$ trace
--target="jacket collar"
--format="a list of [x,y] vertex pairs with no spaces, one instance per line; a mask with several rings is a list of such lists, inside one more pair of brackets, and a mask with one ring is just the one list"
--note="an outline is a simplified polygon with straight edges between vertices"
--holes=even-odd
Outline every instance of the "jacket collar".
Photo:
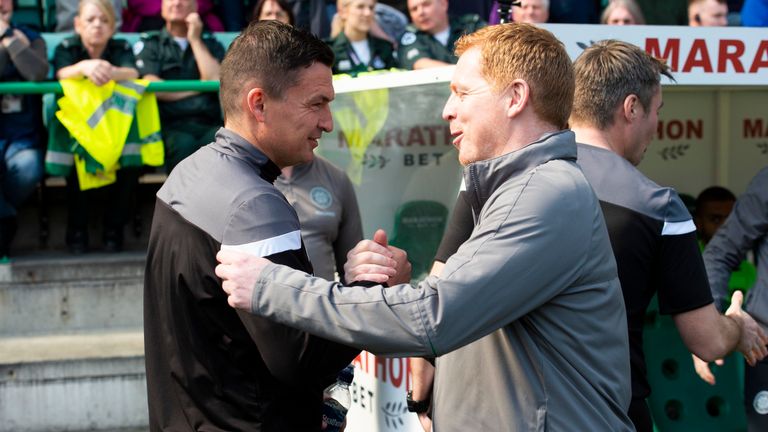
[[520,149],[492,159],[472,163],[464,169],[464,178],[471,206],[477,215],[493,192],[510,179],[521,175],[551,160],[560,159],[576,161],[577,151],[574,132],[568,130],[563,130],[558,132],[546,134],[536,141]]
[[267,157],[267,156],[248,141],[233,131],[222,127],[217,131],[214,143],[212,145],[213,149],[220,152],[242,160],[258,168],[261,177],[270,183],[274,183],[275,179],[279,176],[281,172],[278,166]]

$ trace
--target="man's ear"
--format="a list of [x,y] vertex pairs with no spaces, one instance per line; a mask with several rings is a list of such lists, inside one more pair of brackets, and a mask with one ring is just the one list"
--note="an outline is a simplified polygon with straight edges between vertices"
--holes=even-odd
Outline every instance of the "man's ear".
[[625,97],[622,107],[622,114],[627,122],[631,122],[635,120],[641,114],[639,108],[639,101],[638,97],[634,94],[630,94]]
[[243,111],[248,112],[259,122],[264,122],[265,118],[265,94],[262,88],[257,87],[251,89],[247,94],[245,100],[246,106]]
[[507,115],[509,118],[513,118],[523,111],[530,101],[530,88],[527,82],[520,79],[515,79],[506,90],[509,100],[509,104],[507,110]]

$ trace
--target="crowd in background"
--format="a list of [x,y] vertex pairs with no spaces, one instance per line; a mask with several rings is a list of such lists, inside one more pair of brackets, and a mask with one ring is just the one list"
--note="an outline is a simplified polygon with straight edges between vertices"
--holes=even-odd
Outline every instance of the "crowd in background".
[[[55,47],[53,59],[47,62],[45,42],[34,28],[11,19],[16,1],[0,0],[0,66],[3,81],[41,81],[52,71],[54,79],[86,78],[99,87],[108,82],[140,77],[153,81],[185,79],[217,80],[225,48],[211,32],[239,32],[249,21],[274,19],[306,29],[327,42],[336,55],[332,72],[352,75],[377,70],[426,68],[456,63],[452,45],[462,35],[504,20],[533,23],[601,23],[614,25],[647,24],[705,26],[744,25],[763,26],[768,22],[768,0],[682,0],[668,1],[646,0],[526,0],[511,9],[509,17],[500,17],[498,0],[270,0],[248,1],[222,0],[56,0],[56,32],[74,32]],[[74,254],[88,251],[88,194],[79,184],[74,169],[59,171],[50,168],[61,162],[61,153],[51,152],[51,147],[69,147],[67,133],[52,140],[41,130],[40,97],[3,95],[3,115],[0,119],[0,153],[2,157],[2,193],[0,203],[0,258],[7,256],[17,228],[16,209],[31,194],[44,175],[43,160],[49,174],[67,177],[68,199],[67,245]],[[211,142],[222,118],[215,93],[184,92],[157,93],[165,152],[165,172],[201,146]],[[134,191],[141,169],[121,169],[110,187],[108,212],[104,216],[103,244],[106,251],[121,251],[123,230],[129,211],[125,206]],[[140,40],[133,45],[113,36],[118,32],[141,32]],[[51,130],[62,131],[54,117]]]

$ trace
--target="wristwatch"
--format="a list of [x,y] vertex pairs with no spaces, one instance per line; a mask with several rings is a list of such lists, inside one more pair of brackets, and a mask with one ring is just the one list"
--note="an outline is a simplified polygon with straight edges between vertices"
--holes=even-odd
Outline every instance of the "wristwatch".
[[0,36],[0,40],[4,39],[4,38],[13,36],[14,34],[14,30],[9,26]]
[[414,401],[412,398],[412,391],[408,391],[406,399],[407,404],[407,408],[409,412],[419,413],[423,413],[427,412],[430,406],[430,401],[429,399],[421,401]]

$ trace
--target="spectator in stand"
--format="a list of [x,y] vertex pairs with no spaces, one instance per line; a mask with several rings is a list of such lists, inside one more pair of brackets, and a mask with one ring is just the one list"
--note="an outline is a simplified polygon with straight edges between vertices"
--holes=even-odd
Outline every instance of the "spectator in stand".
[[[117,81],[135,79],[139,76],[130,44],[124,40],[112,38],[117,28],[115,12],[109,0],[81,0],[78,13],[74,20],[75,35],[64,39],[55,49],[53,60],[56,79],[71,79],[86,78],[100,86],[112,80]],[[123,229],[137,182],[139,170],[135,168],[124,168],[117,171],[117,181],[105,189],[108,202],[105,208],[103,238],[104,249],[110,252],[121,251],[123,244]],[[67,204],[68,214],[66,236],[66,243],[72,253],[81,254],[88,251],[88,203],[94,191],[81,191],[77,175],[74,168],[67,178]]]
[[[55,4],[56,16],[56,23],[55,32],[70,32],[74,31],[74,19],[78,12],[79,6],[79,0],[56,0]],[[112,0],[113,7],[116,17],[116,28],[120,28],[122,23],[121,14],[123,4],[123,0]]]
[[[183,3],[189,0],[127,0],[126,8],[123,11],[123,18],[124,22],[121,28],[122,32],[143,32],[163,29],[166,24],[162,9],[164,2]],[[214,11],[214,4],[213,0],[197,0],[197,11],[206,29],[215,32],[224,31],[224,26],[219,18]]]
[[[370,30],[371,35],[390,42],[395,47],[400,38],[406,30],[408,23],[408,17],[395,8],[381,3],[377,1],[374,8],[374,20]],[[345,0],[337,0],[337,12],[332,18],[330,35],[331,39],[336,37],[342,32],[342,21],[338,11],[342,9],[341,3]]]
[[702,27],[725,26],[727,25],[728,8],[726,0],[690,0],[688,8],[689,26],[696,27]]
[[[42,125],[40,95],[24,95],[2,94],[0,98],[2,105],[0,120],[0,261],[9,256],[9,249],[17,228],[16,209],[34,190],[43,173],[43,156],[41,146],[40,126]],[[46,56],[46,44],[39,34],[24,26],[18,26],[12,23],[13,7],[13,0],[0,0],[0,81],[42,81],[48,73],[48,64]]]
[[611,0],[610,2],[601,15],[601,23],[611,25],[643,25],[645,22],[642,12],[637,4],[634,0]]
[[741,25],[747,27],[763,27],[768,26],[768,0],[745,0],[741,12]]
[[293,13],[288,3],[284,0],[259,0],[255,5],[251,13],[251,17],[250,21],[276,20],[290,25],[294,25],[295,21]]
[[458,18],[448,17],[448,0],[408,0],[408,7],[412,23],[400,39],[398,50],[398,60],[402,69],[419,69],[445,66],[457,63],[457,58],[453,51],[454,45],[461,35],[472,33],[486,24],[476,15],[465,15]]
[[[197,7],[195,0],[162,0],[162,14],[166,24],[162,30],[142,35],[141,39],[134,47],[137,57],[137,66],[143,77],[152,81],[160,81],[168,79],[203,80],[218,80],[221,61],[225,52],[224,47],[209,33],[203,31],[203,23],[200,16],[196,11]],[[212,92],[183,91],[157,93],[161,118],[163,139],[165,146],[166,171],[170,172],[175,165],[202,146],[212,141],[221,122],[221,114],[217,94]]]
[[520,23],[529,23],[534,24],[547,22],[549,17],[549,0],[522,0],[521,5],[519,6],[513,6],[513,21]]
[[335,59],[332,69],[334,74],[346,73],[354,76],[362,72],[394,68],[396,64],[393,54],[393,47],[391,43],[372,35],[371,30],[374,23],[374,10],[377,0],[340,0],[338,15],[342,24],[342,32],[333,39],[326,41],[334,53]]

